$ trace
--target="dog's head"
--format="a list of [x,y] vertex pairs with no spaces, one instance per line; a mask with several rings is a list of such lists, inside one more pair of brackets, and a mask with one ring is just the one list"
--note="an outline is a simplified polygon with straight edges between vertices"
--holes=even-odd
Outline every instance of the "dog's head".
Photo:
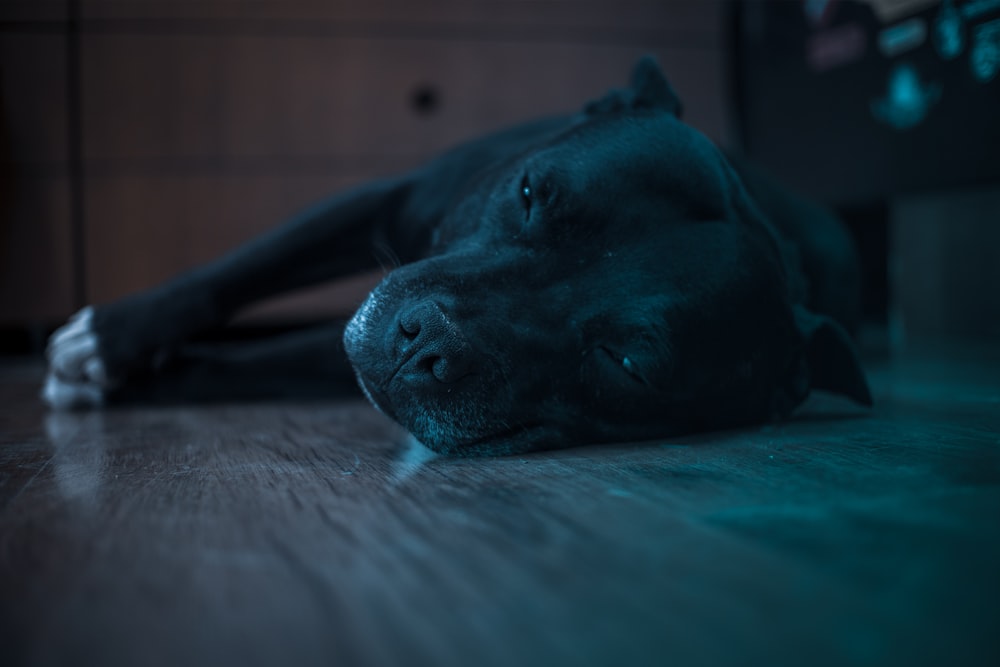
[[636,67],[631,86],[589,104],[572,125],[498,165],[467,195],[461,196],[439,228],[429,257],[394,270],[372,293],[348,325],[344,343],[362,387],[373,402],[432,449],[452,453],[508,453],[594,442],[653,439],[685,431],[744,424],[786,414],[803,400],[812,385],[828,388],[868,402],[867,386],[845,334],[836,324],[805,311],[795,293],[796,278],[780,243],[715,145],[678,119],[681,104],[653,61],[644,60]]

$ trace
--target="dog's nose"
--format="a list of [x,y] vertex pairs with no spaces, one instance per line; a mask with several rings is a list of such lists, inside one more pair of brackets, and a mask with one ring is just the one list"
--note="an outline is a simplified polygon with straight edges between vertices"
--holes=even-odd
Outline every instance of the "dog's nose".
[[433,301],[422,301],[403,309],[398,316],[396,351],[402,361],[397,376],[409,384],[442,383],[453,383],[473,372],[472,351],[458,327],[439,304]]

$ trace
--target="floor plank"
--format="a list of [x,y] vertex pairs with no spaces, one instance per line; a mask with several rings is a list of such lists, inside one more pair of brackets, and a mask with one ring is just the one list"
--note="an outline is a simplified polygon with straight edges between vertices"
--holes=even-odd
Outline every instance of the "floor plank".
[[876,665],[1000,664],[1000,366],[1000,352],[924,353],[871,369],[878,406],[869,414],[830,397],[817,397],[790,423],[633,446],[613,445],[498,459],[435,459],[361,401],[116,410],[75,414],[47,414],[35,398],[42,368],[33,362],[0,365],[0,639],[7,665],[268,665],[393,664],[424,665],[661,664]]

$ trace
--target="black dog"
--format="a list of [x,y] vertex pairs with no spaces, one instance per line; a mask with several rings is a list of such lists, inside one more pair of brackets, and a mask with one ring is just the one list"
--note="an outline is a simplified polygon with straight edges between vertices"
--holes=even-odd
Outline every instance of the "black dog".
[[[637,65],[629,89],[613,91],[578,114],[531,123],[461,146],[417,171],[343,194],[217,261],[161,286],[118,302],[83,310],[49,341],[50,372],[43,395],[52,406],[66,407],[132,400],[193,400],[327,394],[341,392],[353,373],[370,401],[435,451],[508,453],[602,441],[646,440],[696,430],[751,424],[787,415],[814,388],[829,389],[870,405],[870,394],[847,333],[858,316],[858,267],[850,239],[833,216],[732,165],[706,138],[679,120],[681,104],[655,64],[647,58]],[[193,334],[222,325],[243,305],[283,291],[376,267],[378,251],[387,248],[400,261],[348,322],[236,347],[187,343]]]

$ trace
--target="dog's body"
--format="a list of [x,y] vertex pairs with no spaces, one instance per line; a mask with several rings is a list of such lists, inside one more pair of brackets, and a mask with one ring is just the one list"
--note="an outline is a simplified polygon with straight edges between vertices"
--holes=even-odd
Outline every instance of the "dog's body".
[[[745,168],[738,173],[709,141],[678,120],[681,105],[655,65],[646,59],[637,66],[631,86],[590,104],[581,114],[528,124],[461,146],[414,173],[347,192],[210,265],[154,289],[112,304],[86,309],[52,337],[45,398],[56,407],[130,400],[238,398],[337,393],[355,377],[370,400],[434,450],[449,452],[511,452],[601,441],[645,440],[697,429],[735,426],[787,415],[815,387],[839,392],[867,404],[872,400],[844,329],[857,323],[858,267],[849,237],[830,214],[776,189]],[[400,261],[347,323],[235,348],[188,344],[191,335],[223,324],[243,305],[290,289],[374,268],[384,248]]]

